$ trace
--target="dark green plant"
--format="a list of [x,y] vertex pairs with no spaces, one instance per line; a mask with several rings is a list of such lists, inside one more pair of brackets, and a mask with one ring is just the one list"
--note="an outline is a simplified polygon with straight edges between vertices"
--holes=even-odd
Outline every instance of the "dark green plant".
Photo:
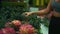
[[21,16],[22,13],[28,11],[26,10],[27,6],[26,3],[21,2],[17,3],[19,2],[2,2],[1,5],[2,5],[0,11],[0,28],[4,27],[5,22],[14,20],[15,19],[22,20],[23,18]]

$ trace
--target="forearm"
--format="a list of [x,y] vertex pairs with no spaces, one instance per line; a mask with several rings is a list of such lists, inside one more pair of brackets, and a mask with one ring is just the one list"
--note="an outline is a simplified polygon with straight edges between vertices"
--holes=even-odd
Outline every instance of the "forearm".
[[49,11],[46,9],[44,9],[42,10],[34,12],[30,12],[33,14],[43,15],[48,13]]

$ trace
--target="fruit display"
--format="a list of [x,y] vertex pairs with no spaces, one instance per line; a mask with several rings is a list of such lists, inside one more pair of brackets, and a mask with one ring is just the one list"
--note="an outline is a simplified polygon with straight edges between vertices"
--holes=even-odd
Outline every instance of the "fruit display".
[[21,14],[29,10],[26,9],[26,3],[22,3],[14,2],[2,2],[2,5],[0,13],[0,34],[41,34],[40,31],[41,27],[40,29],[41,23],[42,23],[47,25],[48,27],[48,25],[47,21],[46,23],[47,19],[42,19],[45,21],[41,21],[41,18],[36,17],[39,15],[35,14],[32,14],[27,17],[24,15]]
[[5,28],[0,29],[0,34],[16,34],[15,30],[14,29],[9,27],[5,27]]
[[[1,33],[6,34],[36,34],[34,33],[38,31],[38,30],[34,28],[31,24],[27,23],[27,22],[23,24],[18,24],[21,23],[23,23],[18,20],[13,20],[13,21],[5,23],[5,26],[4,27],[0,29],[0,34],[3,34]],[[12,27],[14,25],[12,25],[14,21],[15,24],[16,23],[21,26],[18,27],[16,26],[18,25],[14,24],[15,27],[17,27],[16,29],[19,29],[17,30],[14,29],[16,28]],[[10,26],[10,25],[11,25],[12,26]],[[18,23],[17,23],[17,22],[18,22]]]
[[34,32],[34,27],[32,25],[28,24],[24,24],[20,26],[20,32],[24,34],[33,34]]
[[18,20],[13,20],[12,23],[13,24],[16,26],[20,26],[21,24],[22,23]]
[[12,28],[6,27],[2,29],[4,34],[16,34],[15,30]]
[[[39,15],[39,18],[37,14],[32,14],[27,17],[22,17],[27,20],[22,20],[25,21],[26,21],[30,24],[36,29],[38,30],[38,34],[40,34],[40,31],[41,27],[40,29],[41,23],[45,25],[47,28],[49,24],[49,22],[48,18],[45,17],[45,16],[41,18]],[[23,16],[24,16],[24,15],[23,14]]]
[[0,34],[3,34],[3,32],[4,31],[0,30]]

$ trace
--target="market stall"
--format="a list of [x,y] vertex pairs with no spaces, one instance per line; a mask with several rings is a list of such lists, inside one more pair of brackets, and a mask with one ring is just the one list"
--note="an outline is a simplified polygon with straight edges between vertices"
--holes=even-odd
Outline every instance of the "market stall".
[[[39,8],[29,7],[29,4],[27,0],[24,1],[20,1],[19,0],[17,1],[15,0],[15,1],[13,1],[11,0],[9,3],[8,1],[2,1],[1,3],[3,4],[1,4],[2,6],[1,6],[1,11],[0,11],[0,32],[1,34],[44,34],[45,32],[43,32],[43,27],[42,26],[43,26],[42,24],[44,24],[44,28],[46,26],[47,28],[46,29],[48,29],[49,21],[48,18],[46,18],[44,15],[43,18],[41,18],[42,17],[37,15],[37,14],[33,14],[28,16],[27,18],[25,15],[21,14],[28,11],[32,11],[33,10],[33,11],[38,11]],[[38,5],[38,3],[37,4]],[[31,9],[33,9],[31,10]],[[46,32],[46,33],[48,33]],[[38,1],[37,1],[38,2]]]

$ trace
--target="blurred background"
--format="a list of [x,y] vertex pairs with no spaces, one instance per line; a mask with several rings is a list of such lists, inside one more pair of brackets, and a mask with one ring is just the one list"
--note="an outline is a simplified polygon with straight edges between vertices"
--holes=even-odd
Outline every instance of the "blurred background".
[[[1,9],[0,9],[0,28],[3,28],[5,23],[9,21],[12,21],[12,20],[20,20],[20,21],[25,21],[26,22],[27,21],[27,22],[30,22],[30,24],[32,24],[34,27],[38,28],[40,33],[42,33],[42,34],[48,34],[48,26],[49,26],[49,22],[50,20],[46,17],[46,15],[43,16],[39,16],[34,14],[27,17],[24,17],[24,15],[21,15],[22,13],[24,13],[24,12],[30,12],[30,11],[38,11],[47,7],[49,0],[1,0],[1,6],[0,7]],[[35,21],[35,20],[38,20],[38,21]],[[35,24],[38,24],[38,25],[35,25]],[[33,17],[34,16],[34,17]],[[26,18],[27,18],[27,19]],[[33,18],[33,19],[32,19]],[[38,23],[37,23],[38,22]]]

